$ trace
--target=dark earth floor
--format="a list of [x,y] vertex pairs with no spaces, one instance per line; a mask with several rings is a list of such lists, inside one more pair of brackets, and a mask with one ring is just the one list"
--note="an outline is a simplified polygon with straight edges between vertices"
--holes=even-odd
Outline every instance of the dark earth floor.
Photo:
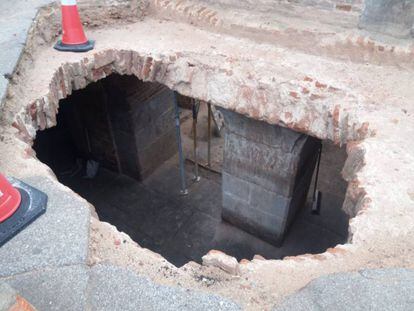
[[[193,182],[193,165],[191,161],[186,161],[186,173],[189,186],[189,193],[186,197],[179,194],[179,181],[178,158],[174,156],[165,162],[151,175],[141,182],[126,176],[112,172],[104,168],[100,168],[96,177],[92,179],[83,179],[84,171],[80,171],[76,176],[62,175],[64,168],[73,165],[71,161],[73,149],[60,139],[54,139],[53,148],[57,153],[50,158],[41,159],[42,152],[38,153],[40,160],[44,160],[55,172],[61,182],[71,188],[95,206],[100,219],[114,225],[121,231],[126,233],[139,244],[161,254],[178,267],[192,260],[200,263],[202,256],[212,249],[221,250],[239,259],[250,259],[256,254],[275,259],[306,253],[320,253],[333,246],[345,242],[347,238],[348,218],[341,209],[346,188],[346,184],[339,175],[346,157],[345,149],[324,142],[319,183],[318,187],[323,193],[321,215],[312,215],[309,204],[300,211],[290,229],[281,247],[275,247],[221,220],[221,174],[222,150],[223,138],[213,136],[212,145],[212,167],[216,173],[200,167],[201,180],[197,183]],[[207,126],[206,109],[201,109],[198,128],[199,150],[200,163],[206,163],[207,145]],[[184,151],[187,158],[192,160],[192,120],[187,117],[184,110],[182,129]],[[54,135],[52,130],[50,137]]]
[[[221,175],[201,169],[201,181],[197,183],[190,182],[189,195],[185,196],[179,195],[177,158],[173,157],[166,162],[142,183],[123,175],[119,175],[102,168],[95,179],[84,179],[80,175],[70,178],[62,178],[62,182],[71,188],[94,205],[101,220],[113,224],[121,231],[126,233],[139,244],[161,254],[175,265],[180,266],[191,260],[200,262],[202,256],[212,249],[221,250],[239,259],[251,259],[256,253],[268,258],[277,258],[304,253],[317,253],[346,240],[347,220],[340,208],[341,204],[336,196],[324,193],[321,216],[311,215],[309,208],[303,208],[291,228],[282,246],[277,248],[221,220]],[[186,168],[188,181],[192,178],[192,165],[187,163]]]

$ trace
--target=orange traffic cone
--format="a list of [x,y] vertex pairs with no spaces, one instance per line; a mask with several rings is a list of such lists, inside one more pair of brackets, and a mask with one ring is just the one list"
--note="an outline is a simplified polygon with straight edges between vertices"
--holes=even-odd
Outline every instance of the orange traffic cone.
[[9,218],[18,208],[21,201],[21,196],[18,190],[11,186],[11,185],[4,176],[0,174],[0,223]]
[[16,179],[10,178],[11,182],[0,173],[0,247],[42,214],[46,211],[47,199],[47,195],[44,193]]
[[57,42],[54,47],[57,50],[62,51],[81,52],[85,52],[90,50],[94,48],[94,41],[87,39],[83,30],[78,11],[77,7],[76,0],[61,0],[62,20],[62,39]]

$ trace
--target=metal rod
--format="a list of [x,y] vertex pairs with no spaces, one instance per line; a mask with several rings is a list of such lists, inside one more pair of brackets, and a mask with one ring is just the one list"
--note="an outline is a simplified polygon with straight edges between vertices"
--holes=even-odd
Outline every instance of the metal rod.
[[319,215],[321,206],[322,194],[321,192],[317,190],[318,179],[319,175],[319,171],[321,158],[322,148],[322,143],[318,151],[318,157],[316,171],[314,187],[312,203],[312,207],[311,210],[312,214]]
[[194,100],[193,101],[192,111],[193,113],[193,141],[194,161],[194,181],[198,182],[200,179],[199,173],[198,160],[197,155],[198,157],[197,148],[197,125],[198,109],[197,109],[199,105],[198,101]]
[[176,136],[178,148],[179,158],[180,180],[181,178],[181,188],[180,192],[183,196],[188,194],[188,190],[186,186],[184,163],[182,145],[181,137],[180,122],[180,117],[176,91],[175,93],[174,91],[173,100],[175,111],[175,118]]
[[211,104],[209,103],[207,103],[208,109],[208,141],[207,162],[207,166],[211,168],[211,115],[212,113],[211,108]]
[[322,148],[322,143],[318,151],[318,156],[316,172],[315,180],[314,185],[313,197],[313,201],[315,201],[316,197],[317,186],[319,173],[320,162],[321,158]]

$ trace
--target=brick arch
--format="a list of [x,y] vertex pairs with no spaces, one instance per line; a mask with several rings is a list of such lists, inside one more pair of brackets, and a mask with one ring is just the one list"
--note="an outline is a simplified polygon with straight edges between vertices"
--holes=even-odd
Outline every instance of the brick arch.
[[359,140],[373,134],[368,123],[360,120],[355,113],[342,109],[340,103],[346,97],[348,101],[358,103],[358,99],[342,90],[305,75],[301,80],[296,80],[280,83],[269,81],[265,84],[252,78],[248,72],[245,77],[239,77],[226,65],[214,67],[199,62],[191,55],[177,54],[166,56],[141,55],[134,51],[109,49],[83,58],[80,62],[65,63],[56,69],[50,81],[47,94],[33,102],[15,116],[13,126],[17,128],[24,140],[32,141],[35,132],[55,125],[59,100],[65,98],[75,90],[85,88],[88,84],[104,78],[114,73],[122,75],[133,75],[145,82],[158,82],[184,95],[206,101],[241,114],[272,124],[280,125],[322,139],[327,139],[339,144]]
[[[57,68],[50,80],[47,94],[33,102],[15,116],[13,126],[19,130],[20,137],[28,143],[32,143],[37,131],[56,126],[56,117],[60,100],[70,95],[73,91],[83,89],[89,84],[103,79],[112,74],[133,75],[144,82],[158,82],[184,95],[211,102],[224,108],[273,124],[277,124],[323,139],[328,139],[337,143],[347,143],[351,141],[359,141],[372,134],[368,123],[359,121],[356,115],[343,111],[339,105],[327,105],[328,102],[339,102],[347,94],[342,90],[306,75],[302,79],[279,84],[257,84],[247,80],[235,79],[232,70],[228,69],[210,67],[200,63],[187,55],[157,56],[140,54],[134,51],[109,49],[83,58],[79,62],[65,63]],[[364,153],[360,144],[354,142],[348,149],[348,158],[345,168],[345,177],[349,185],[343,208],[353,216],[366,209],[370,202],[366,197],[366,193],[357,177],[357,173],[364,164]],[[342,245],[318,255],[304,255],[304,258],[318,260],[344,254]],[[352,234],[358,229],[351,226],[349,243],[352,243]],[[229,95],[222,97],[221,91],[229,90]],[[297,256],[294,261],[302,261],[301,257]],[[286,258],[287,262],[293,258]],[[220,89],[220,85],[226,87]]]

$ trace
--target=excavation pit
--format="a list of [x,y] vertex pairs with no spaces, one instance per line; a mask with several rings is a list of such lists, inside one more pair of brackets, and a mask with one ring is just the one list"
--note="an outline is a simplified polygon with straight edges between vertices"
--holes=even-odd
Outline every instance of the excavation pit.
[[[100,220],[113,224],[118,230],[126,233],[141,246],[159,253],[176,266],[181,266],[190,261],[201,262],[202,256],[212,249],[220,250],[239,259],[251,259],[258,254],[266,258],[275,259],[307,253],[322,253],[328,248],[346,242],[349,218],[341,209],[346,190],[346,183],[340,176],[346,157],[345,147],[339,148],[328,142],[323,142],[318,188],[323,194],[320,216],[311,213],[315,167],[313,162],[310,173],[314,175],[307,198],[292,215],[292,221],[283,240],[276,244],[261,239],[261,235],[253,235],[251,231],[223,220],[223,194],[228,190],[222,190],[223,152],[227,126],[217,135],[217,128],[211,127],[211,167],[207,169],[207,105],[203,102],[200,107],[197,127],[198,155],[200,182],[194,181],[193,137],[191,111],[191,98],[179,96],[182,140],[186,160],[184,168],[189,194],[185,196],[180,194],[180,176],[174,125],[173,94],[168,88],[156,83],[144,83],[132,76],[112,75],[75,92],[60,102],[56,126],[37,133],[34,148],[38,158],[52,169],[60,181],[94,205]],[[280,132],[276,126],[264,125],[274,127],[274,135]],[[258,130],[263,130],[259,123]]]
[[[247,310],[275,309],[289,294],[316,293],[315,304],[325,299],[311,281],[349,279],[349,273],[370,283],[366,269],[380,269],[382,283],[386,267],[413,268],[413,178],[413,149],[410,143],[413,135],[412,40],[389,37],[359,29],[359,0],[345,6],[337,1],[324,1],[322,7],[302,6],[299,1],[260,8],[259,3],[249,7],[240,2],[225,6],[211,1],[173,0],[138,1],[121,0],[103,4],[88,0],[78,1],[87,37],[96,41],[95,49],[86,53],[60,53],[52,48],[59,38],[60,6],[53,4],[27,15],[17,8],[2,22],[8,30],[15,21],[30,17],[19,35],[10,34],[11,47],[3,50],[9,57],[0,89],[3,99],[0,104],[0,165],[2,174],[17,178],[45,192],[49,199],[46,213],[0,248],[0,275],[39,309],[79,304],[79,309],[91,302],[119,306],[131,301],[133,310],[148,304],[157,308],[175,305],[177,293],[194,293],[191,297],[186,294],[183,305],[199,310],[204,300],[193,292],[200,291],[212,298],[219,296]],[[59,128],[65,105],[93,82],[107,83],[111,74],[132,75],[146,83],[155,82],[188,97],[202,100],[252,119],[306,134],[322,140],[323,150],[319,187],[323,194],[322,206],[332,193],[336,208],[322,207],[320,216],[312,216],[301,209],[307,221],[321,222],[324,228],[344,229],[340,244],[328,243],[312,254],[303,254],[310,249],[298,251],[298,256],[265,255],[239,260],[211,250],[201,265],[191,261],[177,269],[162,256],[138,245],[120,230],[124,220],[116,227],[110,224],[116,221],[96,217],[93,200],[80,192],[96,186],[103,180],[100,190],[115,187],[125,190],[129,183],[149,188],[146,183],[171,162],[171,174],[160,174],[160,180],[177,179],[176,150],[166,149],[164,160],[149,156],[157,165],[144,171],[128,164],[128,156],[121,161],[99,161],[100,167],[95,179],[83,179],[84,171],[72,179],[81,189],[73,191],[62,184],[61,172],[43,158],[39,146],[42,135]],[[213,180],[209,171],[199,170],[203,176],[199,184],[190,184],[193,174],[192,157],[191,112],[186,110],[182,117],[182,137],[186,152],[187,173],[190,195],[198,196],[197,187],[200,183]],[[341,303],[346,300],[356,301],[354,282],[343,290],[336,287],[324,295]],[[199,157],[205,156],[205,122],[199,120]],[[286,246],[296,227],[305,221],[299,212],[280,249]],[[325,230],[312,237],[307,233],[300,242],[304,244],[327,236]],[[99,131],[107,141],[120,139]],[[165,295],[164,284],[174,291],[174,295]],[[171,134],[171,145],[176,149],[175,136]],[[25,46],[15,38],[27,38]],[[180,184],[174,185],[179,200]],[[100,114],[94,107],[93,121]],[[166,182],[171,201],[171,183]],[[143,149],[136,149],[139,156],[143,159]],[[220,300],[220,305],[228,311],[227,304]],[[221,144],[214,144],[218,155]],[[206,212],[193,208],[192,213]],[[118,204],[122,197],[112,198]],[[220,167],[220,160],[212,165]],[[209,309],[218,309],[209,303]],[[203,185],[206,192],[212,189]]]

